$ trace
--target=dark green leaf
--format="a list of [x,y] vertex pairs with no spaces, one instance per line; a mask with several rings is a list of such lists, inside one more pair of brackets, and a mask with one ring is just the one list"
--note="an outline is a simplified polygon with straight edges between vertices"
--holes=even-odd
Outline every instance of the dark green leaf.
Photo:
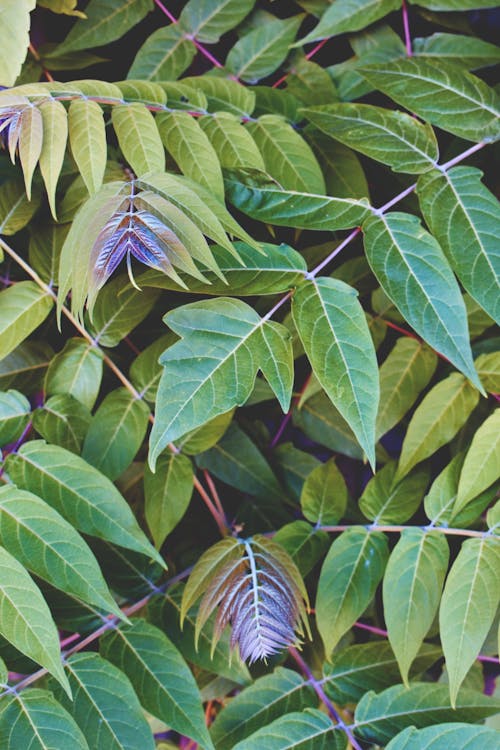
[[31,409],[31,405],[25,396],[19,392],[14,390],[10,390],[6,392],[0,392],[0,446],[4,446],[16,440],[21,434],[28,422]]
[[222,34],[238,25],[253,8],[255,0],[190,0],[184,6],[179,19],[181,27],[195,38],[201,42],[216,43]]
[[51,397],[38,409],[33,413],[33,426],[37,433],[48,442],[62,447],[75,453],[79,454],[91,420],[91,414],[87,407],[69,394],[60,394]]
[[291,750],[295,748],[303,750],[344,750],[347,746],[347,739],[344,733],[334,726],[330,718],[316,709],[309,708],[302,712],[294,712],[288,713],[269,724],[235,745],[233,750]]
[[181,454],[168,453],[159,457],[156,472],[152,473],[149,467],[145,467],[144,480],[145,504],[145,516],[156,547],[160,548],[168,534],[173,530],[182,518],[189,505],[193,490],[193,468],[190,460]]
[[329,6],[322,16],[318,25],[305,37],[300,41],[301,45],[346,32],[356,31],[362,29],[400,7],[398,0],[341,0]]
[[48,395],[67,394],[74,397],[89,409],[93,407],[99,391],[102,374],[103,365],[101,352],[82,338],[74,338],[67,341],[63,350],[56,355],[51,361],[45,377],[45,389]]

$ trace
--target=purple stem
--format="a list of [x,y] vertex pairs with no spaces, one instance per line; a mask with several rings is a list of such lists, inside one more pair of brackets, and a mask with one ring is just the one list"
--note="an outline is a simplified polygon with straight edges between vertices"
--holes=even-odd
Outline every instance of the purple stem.
[[409,15],[407,5],[405,0],[402,0],[402,14],[404,33],[405,39],[406,53],[408,57],[412,57],[412,44],[409,23]]
[[[215,66],[219,68],[224,67],[208,50],[191,35],[186,35],[186,38],[191,40],[199,51]],[[160,10],[165,14],[172,24],[177,24],[178,20],[165,6],[160,0],[154,0],[155,3]]]

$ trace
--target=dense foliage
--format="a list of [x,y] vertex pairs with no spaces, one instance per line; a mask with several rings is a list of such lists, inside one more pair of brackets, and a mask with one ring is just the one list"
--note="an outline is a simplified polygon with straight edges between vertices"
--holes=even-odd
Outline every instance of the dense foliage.
[[0,749],[7,750],[270,749],[481,750],[500,747],[498,664],[500,581],[500,336],[499,206],[494,195],[500,108],[493,75],[500,53],[492,41],[499,19],[490,0],[276,0],[164,0],[0,0],[0,577]]

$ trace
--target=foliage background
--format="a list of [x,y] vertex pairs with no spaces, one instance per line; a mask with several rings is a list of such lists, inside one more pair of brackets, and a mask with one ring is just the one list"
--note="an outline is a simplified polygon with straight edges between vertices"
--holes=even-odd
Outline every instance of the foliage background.
[[[121,1],[2,0],[1,17],[0,170],[0,450],[0,564],[1,748],[259,748],[481,748],[498,746],[499,546],[500,372],[497,173],[498,97],[495,89],[497,12],[488,1],[422,0],[418,3],[354,0],[255,3],[250,0]],[[196,576],[183,600],[184,581],[195,563],[197,576],[217,580],[216,544],[222,535],[232,555],[231,536],[271,535],[295,561],[291,585],[308,588],[312,634],[265,662],[246,665],[231,649],[227,629],[210,654],[211,623],[202,628],[196,650]]]

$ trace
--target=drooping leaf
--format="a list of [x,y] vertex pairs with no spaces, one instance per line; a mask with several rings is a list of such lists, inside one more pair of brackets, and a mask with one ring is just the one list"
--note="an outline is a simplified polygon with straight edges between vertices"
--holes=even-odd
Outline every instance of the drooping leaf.
[[69,137],[72,153],[84,180],[90,195],[94,195],[101,187],[106,164],[107,150],[105,127],[102,109],[96,102],[88,99],[73,100],[69,108],[68,117]]
[[368,260],[384,291],[419,335],[433,348],[443,354],[481,390],[480,383],[472,361],[465,308],[458,284],[436,240],[422,228],[418,218],[412,215],[396,212],[383,216],[372,216],[363,225],[365,250]]
[[464,723],[450,722],[418,730],[413,727],[409,727],[393,738],[385,750],[448,750],[452,747],[456,750],[482,750],[487,747],[493,747],[500,742],[500,735],[498,731],[489,727],[473,726]]
[[316,376],[333,403],[351,427],[373,466],[375,461],[374,450],[374,433],[379,391],[378,374],[375,352],[364,314],[354,289],[336,279],[322,278],[305,282],[299,286],[293,298],[292,309],[294,321]]
[[165,156],[163,147],[154,118],[145,105],[138,102],[125,104],[112,107],[112,121],[118,140],[119,145],[126,159],[137,176],[154,170],[161,171],[165,170]]
[[179,19],[180,26],[185,31],[201,42],[216,43],[222,34],[238,25],[253,8],[255,0],[190,0],[184,6]]
[[185,455],[172,453],[159,456],[156,472],[152,473],[148,466],[145,467],[144,481],[145,503],[145,516],[156,547],[160,548],[168,534],[173,530],[182,518],[189,505],[193,490],[193,467],[190,461]]
[[47,317],[53,306],[53,298],[32,281],[23,281],[0,291],[0,359],[4,358],[31,334]]
[[322,525],[337,524],[344,514],[348,498],[348,494],[344,479],[335,462],[331,459],[313,470],[307,477],[303,487],[300,501],[303,514],[309,521]]
[[27,107],[21,114],[21,127],[18,146],[20,160],[24,176],[27,198],[31,200],[31,185],[34,170],[41,154],[43,137],[43,122],[40,110],[36,107]]
[[48,395],[67,394],[74,397],[90,410],[92,409],[99,391],[103,367],[102,354],[97,348],[92,346],[83,338],[72,338],[67,341],[64,348],[51,361],[45,377],[45,389]]
[[314,750],[327,747],[331,750],[344,750],[347,746],[347,737],[332,722],[330,718],[316,709],[309,708],[304,711],[287,713],[236,744],[232,750],[291,750],[295,748],[302,750]]
[[37,227],[35,231],[31,234],[29,246],[29,261],[33,268],[49,286],[53,284],[57,285],[58,281],[58,270],[61,250],[68,231],[68,225],[51,224],[43,227]]
[[368,532],[360,527],[354,527],[343,533],[333,542],[323,564],[319,579],[316,603],[316,616],[317,626],[325,646],[325,651],[328,658],[344,633],[348,630],[369,604],[382,577],[389,554],[386,536],[377,532]]
[[305,44],[347,32],[357,31],[378,20],[399,7],[397,0],[340,0],[328,7],[317,26],[305,37],[299,41],[301,45]]
[[18,439],[28,422],[31,409],[31,405],[27,398],[21,393],[15,390],[9,390],[5,392],[0,392],[0,446],[4,446]]
[[192,40],[187,38],[178,24],[173,24],[160,28],[153,32],[139,49],[128,73],[128,78],[133,79],[160,81],[175,80],[189,67],[196,53],[196,48]]
[[407,475],[400,481],[396,479],[397,463],[391,460],[375,474],[367,484],[359,501],[359,506],[362,513],[376,524],[385,524],[404,523],[413,516],[422,501],[429,479],[429,472],[427,468],[419,468]]

